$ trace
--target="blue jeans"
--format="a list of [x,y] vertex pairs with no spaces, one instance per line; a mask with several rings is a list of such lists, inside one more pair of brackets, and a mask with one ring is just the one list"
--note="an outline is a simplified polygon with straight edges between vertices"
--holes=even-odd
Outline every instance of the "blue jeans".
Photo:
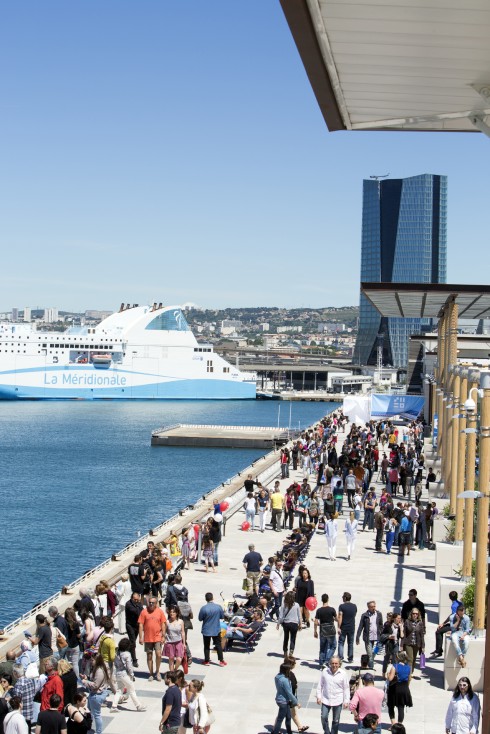
[[279,617],[279,611],[282,603],[283,595],[284,592],[279,592],[276,597],[273,598],[273,607],[270,612],[270,616],[272,620],[274,614],[278,617]]
[[451,639],[455,649],[457,655],[466,655],[468,650],[469,642],[469,638],[467,634],[462,640],[461,638],[462,632],[455,631],[451,635]]
[[273,734],[279,734],[280,732],[283,721],[285,721],[286,731],[287,729],[288,734],[292,734],[291,721],[291,708],[288,703],[280,704],[278,702],[278,712],[272,733]]
[[348,661],[351,662],[353,661],[354,651],[354,640],[355,632],[354,628],[350,630],[341,631],[339,635],[338,648],[338,657],[342,660],[344,656],[344,647],[345,641],[347,638],[348,650]]
[[370,668],[373,668],[374,664],[374,656],[373,649],[376,645],[380,645],[379,644],[377,640],[371,640],[367,642],[365,642],[365,646],[366,652],[369,656],[369,662]]
[[334,654],[337,646],[337,641],[336,636],[328,637],[324,637],[320,636],[320,640],[319,661],[320,665],[327,665]]
[[363,531],[365,528],[367,524],[369,530],[373,530],[374,526],[374,511],[371,509],[365,509],[364,513],[363,526]]
[[106,689],[100,693],[90,693],[88,697],[88,706],[94,720],[96,734],[102,734],[102,721],[101,708],[104,702],[109,694],[109,689]]
[[[338,730],[339,724],[342,708],[342,704],[334,706],[329,706],[322,703],[321,712],[321,720],[324,734],[338,734]],[[332,727],[330,730],[328,719],[331,709],[332,711]]]
[[218,555],[219,541],[215,543],[214,542],[213,558],[214,564],[217,565],[218,563]]

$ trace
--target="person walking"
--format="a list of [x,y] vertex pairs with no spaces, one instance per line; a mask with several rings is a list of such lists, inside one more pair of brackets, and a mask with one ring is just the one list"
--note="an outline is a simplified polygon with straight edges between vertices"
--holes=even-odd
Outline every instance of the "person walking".
[[385,523],[385,518],[383,513],[380,507],[374,516],[374,528],[376,533],[375,538],[375,550],[381,553],[382,547],[383,535]]
[[98,654],[95,658],[90,678],[82,674],[83,684],[89,691],[88,705],[94,721],[96,734],[102,734],[103,723],[101,711],[102,706],[109,694],[109,688],[115,694],[116,690],[112,681],[110,672],[104,661],[102,655]]
[[255,518],[258,508],[257,501],[253,493],[254,492],[249,492],[245,499],[243,507],[245,511],[246,519],[250,526],[248,531],[253,533],[255,524]]
[[353,469],[349,469],[347,476],[345,478],[345,482],[344,484],[347,495],[349,508],[353,509],[355,508],[354,499],[356,491],[357,485],[357,480],[354,474]]
[[178,675],[178,671],[168,671],[165,675],[165,682],[167,689],[162,699],[162,715],[159,726],[159,730],[163,731],[167,734],[178,734],[181,721],[182,695],[180,687],[177,685]]
[[169,609],[168,616],[168,621],[166,627],[164,648],[163,653],[168,659],[170,671],[177,670],[180,666],[185,653],[185,644],[186,636],[184,624],[178,606],[173,606]]
[[329,663],[335,652],[336,648],[336,629],[335,624],[338,620],[336,610],[329,605],[329,598],[328,594],[322,594],[322,607],[316,610],[314,625],[314,637],[320,641],[319,656],[319,662],[321,669],[325,668]]
[[[285,657],[285,664],[290,666],[289,677],[293,694],[297,699],[297,679],[294,672],[294,668],[296,667],[296,658],[292,655]],[[291,706],[291,715],[292,719],[296,726],[299,732],[304,732],[308,730],[310,726],[303,726],[300,721],[298,713],[298,706]]]
[[395,538],[395,533],[397,522],[394,517],[387,518],[385,526],[386,530],[386,553],[391,555],[391,550],[393,546]]
[[[143,609],[138,619],[139,637],[139,644],[144,645],[144,649],[147,655],[147,662],[149,673],[149,682],[153,681],[155,676],[157,681],[161,681],[160,669],[162,653],[162,644],[165,637],[167,623],[167,619],[164,612],[158,605],[156,596],[151,596],[148,602],[148,607]],[[155,653],[155,668],[153,662],[153,653]]]
[[301,609],[301,615],[305,626],[309,628],[310,626],[310,613],[306,605],[306,600],[311,597],[314,597],[314,584],[309,571],[305,566],[301,571],[301,576],[296,584],[296,599]]
[[221,633],[220,620],[224,619],[224,612],[222,606],[213,602],[213,595],[210,591],[205,594],[206,604],[199,609],[198,619],[202,624],[201,633],[203,638],[204,656],[203,665],[210,666],[210,644],[212,640],[216,648],[220,667],[228,665],[224,660],[221,642]]
[[376,501],[374,495],[372,491],[368,491],[366,497],[364,501],[364,511],[363,526],[362,530],[364,531],[367,525],[369,530],[374,530],[374,514],[376,506]]
[[329,515],[326,520],[324,532],[327,543],[328,554],[331,561],[336,561],[336,547],[338,528],[338,522],[335,515]]
[[369,657],[370,668],[374,667],[374,648],[379,641],[383,626],[382,612],[376,611],[376,601],[369,601],[367,604],[367,609],[361,616],[356,634],[356,646],[360,643],[361,633],[364,643],[366,652]]
[[[411,670],[407,655],[404,651],[400,651],[397,655],[394,663],[388,665],[385,676],[388,683],[387,698],[388,709],[391,725],[403,722],[405,714],[405,707],[413,707],[412,698],[409,685]],[[397,711],[397,722],[395,716],[395,707]]]
[[348,518],[345,520],[344,530],[347,548],[347,561],[351,560],[351,555],[352,557],[354,551],[357,538],[358,522],[353,511],[351,511]]
[[271,734],[280,734],[282,723],[285,722],[287,734],[292,734],[291,720],[292,718],[291,711],[292,707],[302,708],[292,691],[290,676],[290,665],[284,662],[280,667],[279,672],[275,677],[274,681],[276,689],[275,701],[278,707],[278,713]]
[[134,683],[134,673],[131,659],[129,638],[125,637],[120,639],[114,663],[114,667],[115,679],[117,691],[113,700],[111,709],[111,713],[115,713],[119,712],[118,705],[125,690],[135,706],[137,711],[145,711],[146,709],[140,702],[136,694]]
[[[362,675],[362,687],[357,689],[350,702],[349,707],[354,716],[355,722],[363,722],[364,718],[369,714],[376,715],[379,721],[381,718],[382,703],[384,698],[384,690],[375,687],[374,683],[375,679],[373,674],[369,672]],[[377,734],[381,734],[381,728],[378,724],[373,731]]]
[[344,592],[342,599],[343,603],[339,606],[338,615],[339,641],[338,639],[338,655],[342,662],[344,659],[344,649],[345,641],[347,640],[348,649],[347,662],[352,663],[354,655],[355,622],[357,611],[357,606],[351,600],[352,598],[350,592]]
[[[338,734],[340,720],[342,708],[347,709],[349,705],[350,695],[349,681],[346,672],[341,669],[341,662],[339,657],[333,656],[330,661],[329,666],[322,671],[317,688],[316,696],[317,704],[321,706],[321,721],[324,734]],[[332,712],[332,725],[330,729],[329,720],[330,712]]]
[[297,633],[301,628],[301,617],[300,606],[295,599],[296,595],[294,591],[288,591],[285,595],[279,610],[277,629],[282,625],[284,634],[283,643],[283,651],[285,656],[288,654],[292,655],[294,652]]
[[285,589],[283,575],[283,563],[281,560],[277,559],[269,574],[269,586],[273,597],[274,605],[270,612],[270,618],[273,619],[274,617],[279,615],[279,609],[281,605],[284,592]]
[[445,720],[446,734],[478,734],[479,729],[480,711],[480,701],[478,696],[473,690],[470,680],[465,676],[459,679],[448,707]]
[[284,505],[284,498],[280,491],[280,484],[277,480],[274,486],[274,490],[270,497],[271,515],[271,523],[273,531],[281,532],[281,517]]
[[414,607],[410,613],[409,618],[405,620],[404,624],[403,641],[403,648],[407,655],[408,661],[410,665],[412,674],[416,663],[417,654],[422,654],[425,649],[425,626],[420,613],[419,609]]
[[137,592],[133,592],[130,599],[125,606],[126,632],[130,643],[130,652],[131,654],[133,667],[138,667],[138,662],[136,652],[136,642],[139,632],[138,620],[143,610],[143,606],[141,602],[141,595]]
[[247,589],[247,597],[257,593],[258,585],[263,559],[260,553],[256,552],[254,543],[248,546],[248,552],[244,557],[242,561],[246,574],[248,588]]
[[258,494],[257,500],[259,520],[259,528],[262,533],[265,532],[265,529],[267,517],[267,513],[269,509],[269,497],[265,489],[263,487]]

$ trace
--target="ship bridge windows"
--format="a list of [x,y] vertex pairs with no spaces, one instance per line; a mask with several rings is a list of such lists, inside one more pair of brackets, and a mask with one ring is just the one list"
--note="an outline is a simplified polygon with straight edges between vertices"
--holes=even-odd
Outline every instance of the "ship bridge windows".
[[145,329],[149,330],[172,331],[183,331],[185,332],[191,330],[180,308],[172,310],[166,311],[159,314],[149,322]]
[[209,353],[213,351],[212,350],[211,348],[204,348],[198,347],[200,348],[195,347],[194,350],[194,352],[200,352],[198,353],[207,352]]

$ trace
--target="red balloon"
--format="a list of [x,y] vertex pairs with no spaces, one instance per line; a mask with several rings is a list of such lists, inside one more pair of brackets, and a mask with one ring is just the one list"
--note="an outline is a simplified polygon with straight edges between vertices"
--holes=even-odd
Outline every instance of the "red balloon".
[[317,607],[318,602],[316,598],[314,597],[308,597],[305,602],[305,604],[306,608],[310,611],[314,611]]
[[196,533],[199,532],[200,528],[200,525],[198,524],[194,524],[193,528]]
[[241,526],[241,529],[244,531],[248,531],[250,527],[250,523],[248,521],[244,521]]
[[225,501],[222,501],[220,504],[220,506],[221,512],[225,512],[229,507],[229,503]]

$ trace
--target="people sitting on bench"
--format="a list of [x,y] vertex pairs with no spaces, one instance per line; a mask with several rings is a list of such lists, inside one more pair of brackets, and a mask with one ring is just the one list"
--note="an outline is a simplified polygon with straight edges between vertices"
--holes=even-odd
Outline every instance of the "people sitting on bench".
[[231,624],[226,632],[223,649],[228,651],[232,646],[233,640],[245,641],[251,637],[263,624],[264,619],[262,611],[256,610],[253,615],[252,621],[248,623],[239,621],[237,625],[233,626]]

